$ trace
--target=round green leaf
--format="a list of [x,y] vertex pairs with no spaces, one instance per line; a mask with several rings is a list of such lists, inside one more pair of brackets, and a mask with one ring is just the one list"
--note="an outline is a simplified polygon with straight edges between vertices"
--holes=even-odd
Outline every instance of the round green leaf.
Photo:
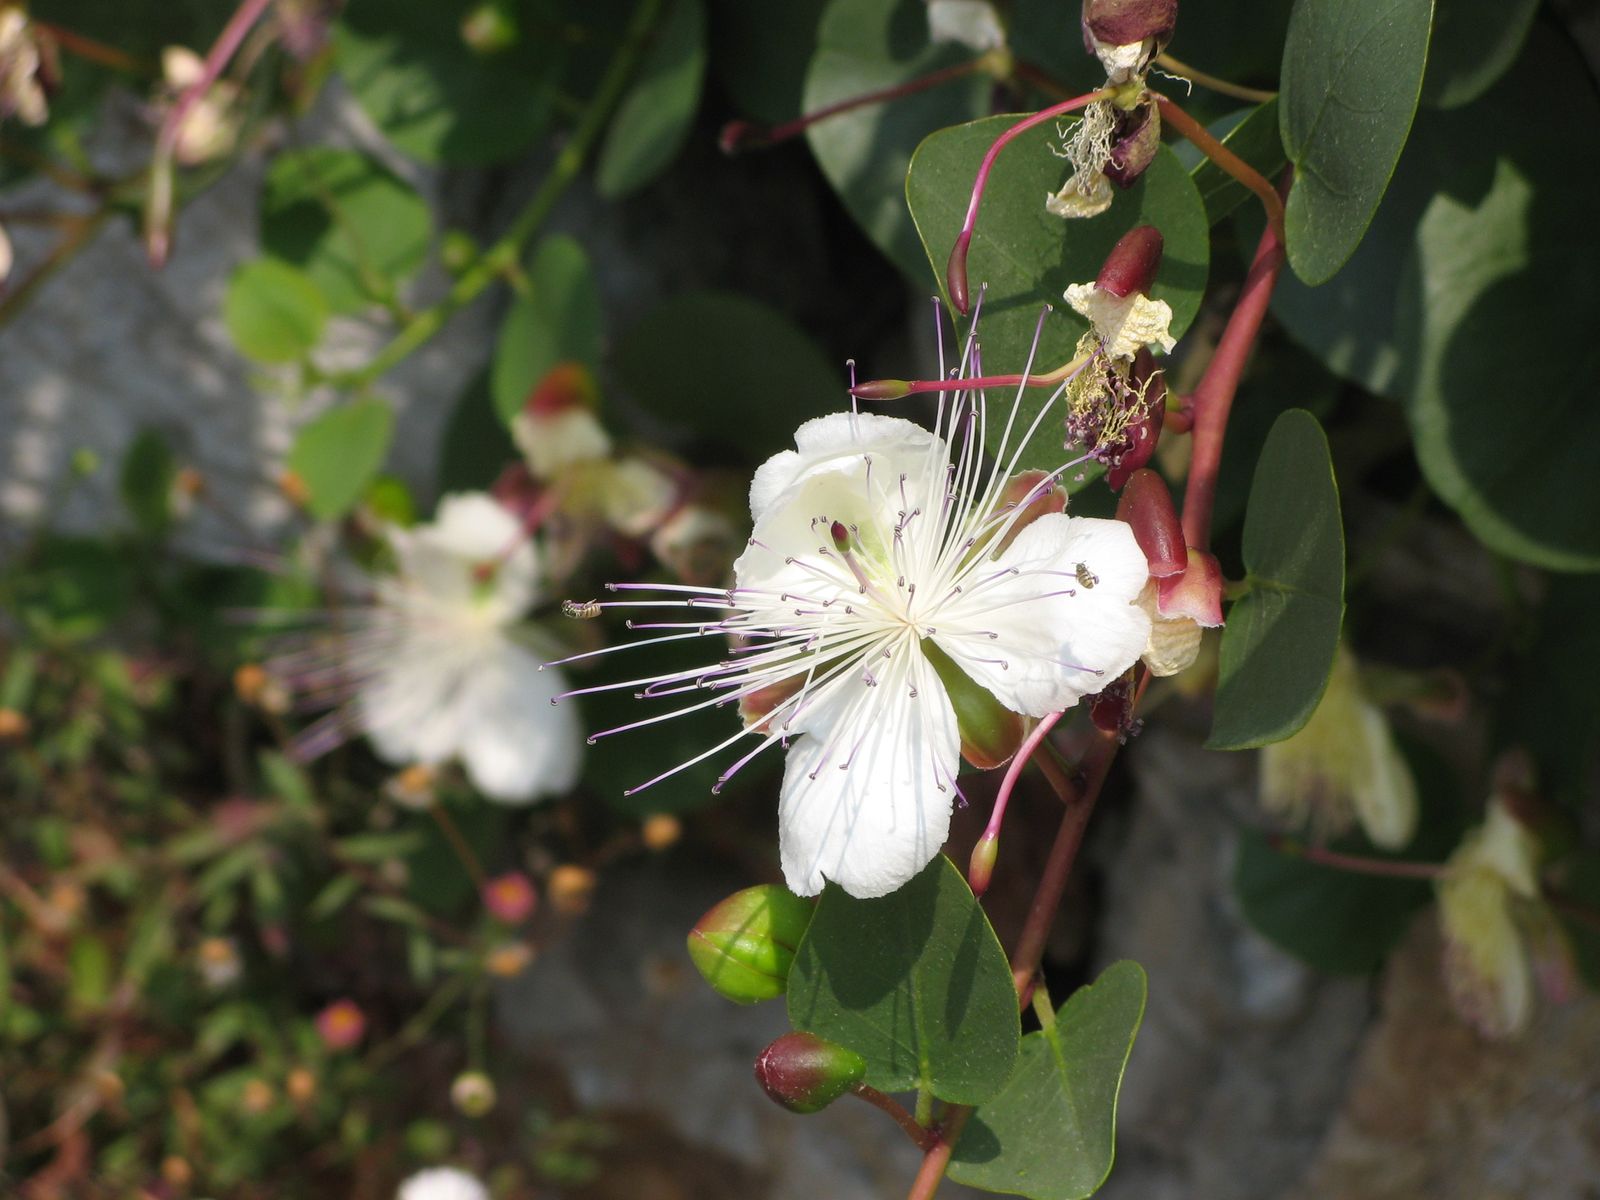
[[267,253],[303,269],[323,293],[333,312],[352,312],[393,297],[397,283],[421,266],[431,235],[431,218],[426,202],[397,177],[375,161],[355,152],[328,147],[314,147],[277,156],[267,171],[261,203],[261,241]]
[[[906,172],[915,148],[933,131],[980,115],[993,80],[979,73],[919,93],[841,113],[812,125],[806,134],[820,167],[853,217],[909,279],[923,280],[923,255],[905,203]],[[975,56],[973,51],[961,46],[929,44],[926,9],[921,0],[832,0],[822,18],[816,52],[805,79],[804,108],[808,113],[866,93],[894,86]]]
[[511,438],[505,422],[500,419],[493,406],[487,370],[473,378],[457,400],[440,439],[437,469],[437,489],[441,494],[455,491],[488,489],[506,464],[518,461],[520,455]]
[[774,123],[799,116],[805,75],[816,46],[819,22],[827,0],[790,0],[778,5],[755,5],[746,0],[715,0],[712,9],[713,68],[739,111],[751,118]]
[[1020,1031],[1016,995],[1009,966],[994,931],[961,874],[947,858],[940,856],[900,890],[878,899],[856,900],[831,883],[823,894],[789,975],[788,1014],[795,1027],[848,1047],[867,1060],[866,1082],[887,1092],[926,1088],[938,1097],[956,1103],[976,1104],[1002,1091],[1017,1056]]
[[8,609],[46,637],[77,641],[99,634],[126,609],[132,585],[128,561],[102,542],[78,537],[49,537],[43,540],[11,576],[0,582],[0,597]]
[[[1060,188],[1069,168],[1051,152],[1056,132],[1040,129],[1037,137],[1025,134],[1001,153],[990,175],[968,257],[968,272],[974,296],[985,285],[980,322],[984,370],[986,374],[1017,373],[1023,370],[1045,304],[1058,306],[1044,322],[1035,367],[1046,371],[1069,360],[1087,323],[1061,302],[1067,285],[1094,280],[1115,242],[1135,225],[1154,224],[1164,235],[1164,254],[1151,294],[1172,306],[1172,334],[1180,336],[1195,316],[1207,281],[1210,235],[1206,212],[1192,180],[1171,151],[1163,148],[1145,174],[1131,188],[1119,193],[1110,211],[1091,220],[1067,221],[1046,212],[1044,198]],[[994,140],[1022,117],[1002,115],[939,131],[919,145],[906,180],[906,195],[926,256],[943,292],[946,261],[963,222],[973,180],[982,157]],[[1060,438],[1046,431],[1036,436],[1020,467],[1051,469],[1061,464]],[[1051,393],[1044,388],[1028,390],[1019,420],[1029,420]],[[991,422],[991,447],[1002,431]]]
[[520,20],[520,36],[512,47],[482,54],[469,47],[461,36],[461,21],[479,0],[428,0],[424,3],[394,3],[383,0],[352,0],[342,15],[335,34],[336,65],[363,109],[398,148],[423,162],[486,164],[509,160],[524,150],[547,125],[560,73],[562,39],[549,33],[562,22],[549,3],[528,0],[513,7]]
[[674,0],[639,68],[637,77],[611,119],[596,165],[596,188],[605,199],[617,199],[645,186],[665,169],[686,141],[698,107],[706,61],[706,22],[703,0]]
[[263,258],[242,264],[230,277],[223,307],[224,321],[241,352],[259,363],[274,364],[293,362],[304,359],[321,340],[328,313],[327,303],[318,287],[301,271],[276,259]]
[[948,1175],[956,1182],[989,1191],[1017,1194],[1040,1200],[1081,1200],[1097,1191],[1109,1174],[1114,1159],[1116,1112],[1120,1085],[1146,1003],[1147,977],[1139,964],[1125,960],[1108,967],[1093,984],[1080,988],[1061,1006],[1051,1027],[1024,1037],[1016,1071],[1001,1093],[979,1106],[967,1124],[953,1154]]
[[708,291],[687,293],[668,299],[626,332],[616,347],[615,368],[622,383],[651,412],[689,435],[718,439],[742,459],[753,462],[792,445],[793,430],[804,420],[848,404],[842,371],[830,366],[811,340],[783,315],[761,303],[736,295]]
[[147,536],[157,537],[164,533],[173,516],[172,491],[177,471],[176,461],[165,438],[154,428],[144,428],[135,438],[124,455],[119,483],[123,499],[139,530]]
[[601,302],[587,255],[577,240],[563,234],[547,238],[536,247],[527,266],[528,289],[512,303],[502,322],[491,367],[490,386],[495,410],[507,423],[522,409],[532,388],[560,361],[576,360],[596,369],[601,354],[602,332]]
[[1368,0],[1296,0],[1284,52],[1280,108],[1282,143],[1296,169],[1286,209],[1287,251],[1294,272],[1313,286],[1333,277],[1354,252],[1379,205],[1406,140],[1416,109],[1428,51],[1433,0],[1401,0],[1377,6]]
[[1245,518],[1242,549],[1250,590],[1229,609],[1222,642],[1213,726],[1207,746],[1213,749],[1245,749],[1284,739],[1303,727],[1321,698],[1330,673],[1343,618],[1344,544],[1338,494],[1327,440],[1315,416],[1295,408],[1277,418],[1256,468]]
[[288,465],[308,488],[308,508],[314,517],[325,520],[339,518],[353,507],[385,460],[393,430],[393,413],[389,406],[380,400],[359,400],[333,408],[303,427],[298,433],[288,455]]

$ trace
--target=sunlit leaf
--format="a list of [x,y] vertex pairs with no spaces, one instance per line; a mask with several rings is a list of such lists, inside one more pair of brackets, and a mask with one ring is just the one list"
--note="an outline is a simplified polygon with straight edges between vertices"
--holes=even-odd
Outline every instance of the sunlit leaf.
[[596,163],[596,188],[602,196],[611,199],[622,197],[652,181],[672,160],[684,144],[697,111],[706,64],[706,20],[703,0],[674,0],[637,72],[636,79],[614,113]]
[[230,278],[223,305],[223,318],[237,346],[247,357],[264,364],[290,363],[303,359],[321,342],[329,307],[319,288],[305,273],[277,259],[261,258],[240,265]]
[[393,411],[382,400],[357,400],[332,408],[299,430],[288,457],[288,466],[308,488],[307,508],[317,519],[335,519],[351,509],[386,458],[393,431]]
[[547,238],[536,246],[527,265],[528,289],[512,303],[501,324],[491,368],[490,385],[495,410],[506,423],[521,410],[531,389],[558,363],[569,359],[596,368],[601,354],[603,320],[599,295],[588,256],[577,240],[563,234]]

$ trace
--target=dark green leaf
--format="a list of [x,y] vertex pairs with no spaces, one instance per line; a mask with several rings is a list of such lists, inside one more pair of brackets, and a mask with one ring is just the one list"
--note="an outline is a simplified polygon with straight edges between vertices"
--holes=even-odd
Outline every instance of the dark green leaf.
[[277,156],[266,173],[261,203],[261,240],[265,251],[306,271],[334,312],[356,312],[373,303],[393,299],[397,284],[421,265],[431,237],[431,220],[427,203],[396,176],[376,162],[354,151],[318,146]]
[[1538,6],[1538,0],[1450,0],[1437,6],[1427,71],[1423,81],[1422,102],[1437,108],[1454,108],[1477,99],[1507,71],[1523,46]]
[[1059,1010],[1052,1027],[1024,1037],[1016,1072],[1001,1093],[980,1106],[969,1121],[955,1149],[948,1175],[957,1182],[989,1191],[1017,1194],[1040,1200],[1079,1200],[1096,1192],[1108,1176],[1114,1159],[1116,1111],[1121,1081],[1145,1007],[1147,992],[1146,972],[1136,963],[1124,960],[1107,968],[1095,982],[1076,991]]
[[567,235],[549,236],[536,247],[527,266],[528,288],[507,311],[496,343],[490,381],[495,410],[507,423],[521,410],[531,389],[560,361],[575,360],[595,369],[600,359],[602,338],[602,316],[600,299],[587,255],[579,243]]
[[828,0],[790,0],[778,5],[755,5],[746,0],[715,0],[712,11],[713,66],[739,112],[749,118],[771,123],[782,122],[799,115],[806,71],[816,46],[819,21]]
[[1426,60],[1433,5],[1431,0],[1296,0],[1284,52],[1280,115],[1283,145],[1296,169],[1286,211],[1288,261],[1302,280],[1315,285],[1333,278],[1357,247],[1379,205],[1402,150],[1415,112]]
[[[922,249],[906,208],[906,172],[916,146],[934,130],[979,116],[992,81],[987,75],[976,74],[909,96],[845,112],[812,125],[806,134],[819,164],[852,216],[909,279],[925,280]],[[974,51],[958,45],[930,45],[925,5],[919,0],[831,0],[819,28],[818,47],[807,74],[803,108],[809,112],[876,90],[891,87],[976,56]]]
[[1600,339],[1567,332],[1600,329],[1600,245],[1593,235],[1592,180],[1600,179],[1600,140],[1576,132],[1600,128],[1600,98],[1572,47],[1543,27],[1534,29],[1518,68],[1477,104],[1435,115],[1441,130],[1428,162],[1440,191],[1421,218],[1400,306],[1400,339],[1416,345],[1416,372],[1409,389],[1408,413],[1425,477],[1482,541],[1502,553],[1557,570],[1600,570],[1600,472],[1594,471],[1592,447],[1600,443],[1600,409],[1593,401],[1591,381],[1600,370]]
[[[990,176],[967,262],[973,293],[986,284],[981,317],[984,372],[1019,373],[1024,367],[1044,305],[1056,304],[1040,338],[1035,369],[1048,370],[1069,360],[1087,324],[1061,302],[1066,286],[1094,280],[1114,242],[1135,225],[1152,224],[1161,230],[1166,245],[1152,294],[1173,308],[1172,334],[1181,335],[1196,314],[1206,281],[1209,257],[1209,226],[1198,192],[1176,157],[1164,148],[1135,186],[1119,194],[1110,211],[1091,220],[1067,221],[1046,212],[1044,198],[1059,189],[1069,168],[1050,151],[1059,140],[1053,128],[1023,135],[1000,155]],[[993,140],[1020,117],[1002,115],[939,131],[918,147],[906,183],[907,198],[930,265],[943,291],[946,260],[962,225],[976,168]],[[1059,425],[1053,422],[1034,441],[1020,468],[1054,469],[1062,462]],[[1029,390],[1019,420],[1027,420],[1050,395],[1049,388]],[[992,439],[1000,437],[1004,422],[991,422]]]
[[563,40],[550,32],[561,25],[560,15],[547,3],[515,3],[511,7],[520,20],[521,34],[514,47],[482,54],[469,47],[461,36],[461,22],[478,0],[431,0],[425,3],[393,3],[386,0],[353,0],[343,13],[335,33],[336,65],[364,110],[398,148],[424,162],[487,164],[515,158],[546,127],[559,79]]
[[1230,608],[1222,642],[1213,726],[1207,746],[1214,749],[1244,749],[1282,740],[1303,726],[1319,702],[1329,676],[1343,618],[1344,544],[1338,492],[1326,438],[1314,415],[1296,408],[1281,415],[1275,423],[1257,465],[1245,519],[1242,552],[1251,590]]
[[173,516],[172,491],[177,469],[175,459],[165,438],[155,429],[145,428],[135,437],[124,456],[120,479],[120,488],[123,499],[139,530],[147,536],[158,537],[164,533]]
[[382,400],[357,400],[332,408],[299,430],[289,453],[287,463],[309,490],[308,508],[317,519],[329,520],[342,516],[352,508],[385,459],[393,430],[393,411]]
[[240,265],[230,278],[223,306],[224,320],[241,353],[262,364],[293,363],[306,357],[321,341],[328,312],[327,302],[314,282],[307,275],[286,263],[266,257]]
[[[1286,161],[1279,131],[1278,100],[1272,99],[1250,110],[1221,137],[1223,144],[1268,180],[1275,179]],[[1202,157],[1200,163],[1191,171],[1191,177],[1201,197],[1209,223],[1214,226],[1240,205],[1253,200],[1253,193],[1207,158]]]
[[12,610],[47,637],[76,640],[98,635],[127,608],[131,583],[128,563],[102,542],[84,538],[49,537],[39,545],[13,580],[8,580]]
[[630,329],[615,348],[616,373],[632,395],[655,415],[683,432],[720,440],[752,463],[791,445],[793,432],[803,420],[848,404],[842,371],[830,366],[807,336],[783,315],[756,301],[729,293],[691,292],[664,301]]
[[867,1059],[866,1083],[890,1092],[926,1087],[937,1097],[956,1103],[976,1104],[996,1094],[1006,1083],[1017,1055],[1020,1028],[1011,971],[991,926],[956,867],[941,855],[899,891],[880,899],[856,900],[832,884],[825,890],[790,973],[788,1012],[794,1026],[845,1046]]
[[[1432,886],[1425,880],[1388,877],[1353,872],[1313,863],[1298,855],[1275,851],[1261,832],[1241,831],[1232,885],[1241,911],[1252,927],[1283,950],[1315,968],[1332,974],[1366,974],[1376,969],[1407,930],[1416,911],[1432,900]],[[1370,859],[1407,862],[1442,862],[1458,842],[1465,826],[1459,802],[1460,782],[1447,764],[1431,751],[1401,743],[1416,785],[1419,802],[1418,831],[1411,844],[1398,851],[1382,851],[1358,830],[1329,844],[1331,850]]]
[[492,484],[504,466],[518,460],[519,453],[511,439],[506,423],[500,419],[494,408],[487,370],[476,376],[462,393],[446,423],[439,447],[438,490],[442,493],[465,490],[485,490]]
[[1600,852],[1585,849],[1556,867],[1556,875],[1563,899],[1581,908],[1591,919],[1586,921],[1575,915],[1570,909],[1556,909],[1572,948],[1578,973],[1590,989],[1600,990],[1600,932],[1593,923],[1594,914],[1600,914]]
[[637,78],[612,117],[596,163],[596,188],[607,199],[617,199],[646,185],[664,170],[684,144],[698,108],[706,60],[706,22],[703,0],[674,0],[638,70]]

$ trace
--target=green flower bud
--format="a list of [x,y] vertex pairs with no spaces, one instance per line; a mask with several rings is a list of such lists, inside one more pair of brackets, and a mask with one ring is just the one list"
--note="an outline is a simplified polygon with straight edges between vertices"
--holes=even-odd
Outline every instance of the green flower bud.
[[791,1111],[804,1114],[816,1112],[829,1105],[863,1077],[866,1066],[864,1059],[853,1051],[808,1033],[791,1031],[771,1043],[756,1060],[754,1070],[757,1081],[772,1100]]
[[750,1004],[783,996],[794,954],[812,918],[813,906],[779,885],[763,885],[738,891],[709,910],[696,924],[687,938],[689,957],[715,992],[737,1003]]
[[930,638],[921,642],[923,652],[946,688],[956,714],[962,756],[973,766],[983,771],[1001,765],[1012,757],[1027,734],[1027,723],[1022,716],[1004,707],[992,693],[975,682]]

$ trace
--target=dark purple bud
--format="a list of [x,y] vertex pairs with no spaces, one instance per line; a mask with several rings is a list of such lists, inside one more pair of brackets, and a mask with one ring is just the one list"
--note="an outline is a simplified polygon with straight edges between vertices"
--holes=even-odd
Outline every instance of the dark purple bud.
[[836,550],[842,553],[847,553],[851,547],[851,540],[848,528],[841,522],[836,520],[830,524],[830,536]]
[[1106,45],[1126,45],[1151,39],[1163,46],[1172,36],[1176,22],[1177,0],[1084,0],[1081,19],[1086,43],[1092,50],[1091,37]]
[[1143,397],[1141,414],[1127,426],[1124,436],[1127,446],[1107,471],[1107,482],[1113,491],[1120,491],[1135,472],[1145,467],[1153,455],[1164,427],[1166,395],[1164,374],[1156,369],[1153,355],[1147,346],[1140,346],[1131,369],[1131,381]]
[[1125,298],[1136,293],[1148,294],[1160,264],[1164,244],[1161,233],[1154,226],[1144,225],[1133,228],[1119,240],[1108,255],[1096,280],[1096,285],[1102,290],[1120,298]]
[[1115,138],[1106,164],[1103,168],[1104,176],[1123,189],[1131,186],[1153,162],[1161,144],[1161,127],[1157,105],[1147,99],[1120,118]]
[[1153,470],[1141,469],[1132,473],[1119,501],[1116,516],[1131,526],[1137,543],[1147,558],[1148,572],[1153,578],[1162,579],[1183,574],[1189,563],[1190,553],[1185,543],[1181,525],[1165,481]]
[[952,303],[960,314],[965,315],[970,311],[970,296],[967,271],[967,258],[972,235],[970,231],[963,231],[958,237],[950,255],[947,265],[947,285]]
[[792,1032],[775,1040],[760,1054],[754,1066],[755,1078],[770,1098],[790,1111],[806,1114],[821,1110],[849,1090],[865,1074],[866,1064],[863,1058],[851,1050],[808,1033]]

